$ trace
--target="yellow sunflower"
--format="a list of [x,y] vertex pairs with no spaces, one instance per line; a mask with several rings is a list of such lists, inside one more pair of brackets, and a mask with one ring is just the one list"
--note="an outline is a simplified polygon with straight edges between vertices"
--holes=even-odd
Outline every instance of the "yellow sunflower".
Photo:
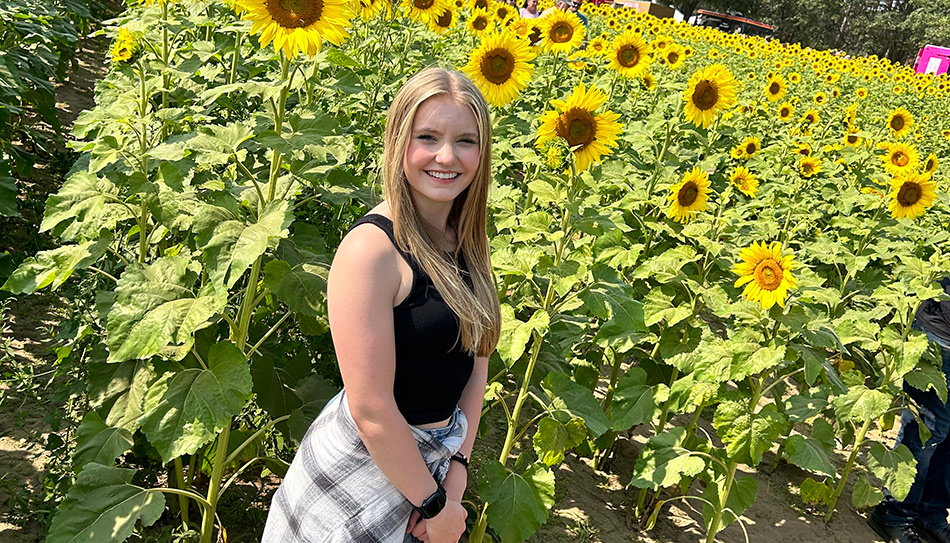
[[566,100],[552,100],[555,111],[548,111],[541,115],[537,141],[539,145],[558,137],[564,139],[573,151],[577,164],[578,170],[585,170],[594,162],[600,162],[603,155],[613,153],[608,147],[615,147],[622,127],[616,120],[621,116],[608,110],[596,116],[594,112],[606,103],[608,96],[594,86],[588,90],[582,82]]
[[[259,41],[262,48],[273,41],[275,49],[282,50],[285,55],[294,59],[301,52],[312,56],[321,50],[323,39],[339,46],[348,36],[346,29],[355,15],[352,2],[345,0],[285,0],[281,1],[257,0],[234,0],[234,6],[244,19],[253,21],[250,34],[260,33]],[[417,0],[434,2],[436,0]]]
[[930,153],[924,162],[923,171],[924,175],[932,175],[936,171],[939,166],[939,160],[935,153]]
[[789,102],[786,102],[779,107],[778,112],[778,116],[779,120],[783,122],[787,122],[792,119],[795,109],[793,105]]
[[787,92],[787,83],[782,75],[777,73],[769,77],[768,81],[764,90],[764,93],[770,102],[776,102],[784,97]]
[[359,0],[360,6],[360,17],[364,20],[368,21],[373,19],[379,15],[389,4],[388,0]]
[[758,191],[759,181],[751,171],[744,167],[738,166],[730,173],[730,182],[741,192],[750,197],[755,197],[756,192]]
[[950,140],[950,129],[945,129],[941,131],[941,133],[945,139]]
[[685,222],[694,217],[697,212],[706,210],[710,184],[707,172],[699,168],[695,168],[686,173],[680,182],[670,187],[671,194],[667,197],[670,204],[666,214],[676,222]]
[[797,287],[797,281],[790,271],[794,265],[793,255],[782,256],[782,245],[777,241],[768,246],[764,243],[753,242],[749,247],[743,248],[740,252],[741,261],[733,267],[733,272],[740,276],[735,283],[735,288],[746,284],[743,295],[746,300],[759,302],[764,309],[768,309],[777,303],[784,308],[789,289]]
[[914,118],[912,114],[903,107],[897,107],[888,114],[887,125],[892,132],[895,138],[899,139],[910,132],[914,124]]
[[885,170],[893,175],[897,175],[915,169],[919,161],[919,155],[917,150],[912,144],[897,143],[886,146],[887,152],[882,157]]
[[802,123],[807,123],[810,125],[817,125],[820,121],[820,116],[817,110],[813,109],[808,109],[802,119]]
[[639,35],[628,30],[614,39],[610,50],[607,54],[610,59],[610,68],[617,71],[621,75],[628,78],[634,78],[641,77],[647,70],[652,60],[650,45],[643,41]]
[[111,58],[113,63],[127,61],[133,56],[135,47],[135,37],[127,28],[123,27],[119,29],[117,37],[110,50]]
[[891,183],[891,188],[889,208],[893,219],[900,219],[907,218],[914,219],[920,216],[932,205],[936,198],[936,184],[929,176],[919,174],[915,172],[908,172],[895,176]]
[[488,35],[494,27],[494,21],[486,10],[475,9],[470,14],[466,22],[466,29],[469,34],[478,37]]
[[494,4],[494,0],[471,0],[469,7],[472,12],[479,9],[487,12],[490,11]]
[[496,21],[498,21],[499,26],[506,26],[509,20],[513,19],[519,13],[509,5],[503,2],[496,2],[493,7],[492,12]]
[[451,9],[448,8],[439,15],[430,19],[426,25],[434,32],[439,34],[443,34],[453,27],[456,21],[457,17],[456,13]]
[[687,119],[695,125],[707,128],[718,112],[735,106],[737,93],[736,89],[737,83],[731,72],[723,64],[714,64],[701,69],[692,75],[683,98],[686,102],[685,111]]
[[813,99],[815,103],[819,105],[823,104],[827,101],[827,97],[825,93],[823,92],[819,92],[814,95]]
[[865,87],[861,87],[856,90],[856,95],[858,99],[863,100],[868,97],[868,91]]
[[657,85],[656,79],[653,75],[646,71],[641,77],[641,82],[646,89],[651,91],[655,89]]
[[854,147],[858,147],[862,144],[863,140],[856,132],[850,131],[843,138],[843,143],[848,146]]
[[403,0],[404,7],[410,19],[428,24],[429,21],[442,15],[446,9],[449,9],[449,3],[444,0]]
[[555,10],[541,19],[546,50],[557,53],[567,53],[582,44],[586,33],[585,27],[577,15],[569,11]]
[[684,47],[676,43],[672,43],[664,49],[662,53],[662,57],[667,66],[671,70],[678,69],[683,63],[685,59]]
[[822,166],[821,161],[817,158],[809,156],[804,156],[799,163],[799,170],[802,176],[808,178],[814,176],[822,171]]
[[788,81],[793,84],[797,84],[800,83],[801,79],[801,75],[797,72],[791,72],[788,77]]
[[607,53],[609,46],[609,42],[605,36],[599,36],[590,41],[587,49],[591,54],[603,56]]
[[481,90],[488,102],[497,106],[502,106],[512,101],[530,82],[533,68],[530,62],[535,56],[530,50],[527,42],[517,39],[508,32],[485,35],[478,48],[472,51],[468,64],[462,69]]

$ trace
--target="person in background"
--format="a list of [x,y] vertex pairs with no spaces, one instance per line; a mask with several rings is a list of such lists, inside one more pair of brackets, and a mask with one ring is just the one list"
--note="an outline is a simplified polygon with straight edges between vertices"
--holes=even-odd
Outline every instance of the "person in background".
[[553,12],[555,10],[567,11],[569,7],[569,3],[568,0],[556,0],[555,5],[543,11],[540,16],[542,18]]
[[526,0],[524,6],[519,11],[521,17],[525,18],[534,19],[539,17],[539,13],[537,9],[538,4],[538,0]]
[[[584,0],[573,0],[570,6],[569,10],[574,13],[578,16],[585,27],[585,31],[589,31],[588,18],[584,14],[579,11],[582,6]],[[585,35],[585,43],[587,41]]]
[[[904,390],[920,409],[920,417],[932,435],[924,444],[920,439],[917,420],[908,408],[903,411],[897,442],[908,447],[917,462],[917,474],[908,494],[903,501],[898,501],[885,490],[885,499],[873,509],[867,520],[870,527],[888,543],[950,543],[950,526],[948,522],[948,509],[950,505],[950,441],[947,437],[950,430],[950,407],[931,389],[921,391],[905,383]],[[915,317],[914,327],[925,332],[929,340],[938,346],[941,354],[943,372],[950,383],[950,300],[941,301],[930,299],[922,303]],[[943,278],[941,285],[946,293],[950,295],[950,278]]]

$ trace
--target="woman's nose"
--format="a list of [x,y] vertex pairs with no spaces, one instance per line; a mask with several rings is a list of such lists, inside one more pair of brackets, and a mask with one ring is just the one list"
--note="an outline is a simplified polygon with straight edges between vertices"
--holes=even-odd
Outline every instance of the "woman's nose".
[[436,161],[440,163],[445,164],[451,163],[454,159],[454,152],[450,144],[446,143],[440,147],[436,154]]

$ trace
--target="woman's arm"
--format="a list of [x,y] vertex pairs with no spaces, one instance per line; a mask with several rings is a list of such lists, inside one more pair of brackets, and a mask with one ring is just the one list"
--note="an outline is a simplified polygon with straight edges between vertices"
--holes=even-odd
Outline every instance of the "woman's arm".
[[[460,409],[464,412],[469,424],[467,434],[460,448],[461,453],[470,459],[479,425],[484,399],[488,369],[488,357],[476,357],[473,372],[459,402]],[[467,486],[467,470],[460,463],[452,461],[447,475],[443,485],[446,490],[448,499],[460,502]]]

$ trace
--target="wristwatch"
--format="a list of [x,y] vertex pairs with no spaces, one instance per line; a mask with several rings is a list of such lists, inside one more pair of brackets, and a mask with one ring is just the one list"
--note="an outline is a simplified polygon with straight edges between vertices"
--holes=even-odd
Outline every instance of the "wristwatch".
[[446,492],[442,484],[436,481],[437,489],[434,493],[424,500],[420,506],[414,506],[415,510],[419,512],[420,516],[424,519],[429,519],[434,517],[442,511],[446,504]]

